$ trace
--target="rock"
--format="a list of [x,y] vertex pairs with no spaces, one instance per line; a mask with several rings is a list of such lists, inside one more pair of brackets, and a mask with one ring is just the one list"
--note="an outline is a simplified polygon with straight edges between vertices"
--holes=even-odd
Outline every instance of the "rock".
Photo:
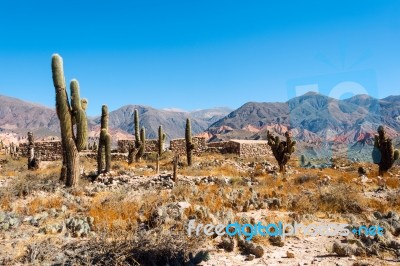
[[250,251],[251,253],[255,255],[256,258],[261,258],[264,254],[264,250],[261,246],[257,246],[253,248]]
[[343,257],[349,257],[356,254],[355,253],[355,252],[353,248],[352,248],[348,245],[341,245],[337,242],[336,241],[333,245],[332,251],[338,255],[338,256]]
[[251,254],[247,256],[246,261],[253,261],[255,258],[256,257],[252,254]]
[[88,218],[87,216],[87,222],[90,223],[88,224],[92,226],[94,222],[94,217],[89,216]]
[[287,258],[295,258],[295,254],[293,252],[287,251],[286,254]]
[[68,209],[65,205],[62,205],[61,210],[64,214]]

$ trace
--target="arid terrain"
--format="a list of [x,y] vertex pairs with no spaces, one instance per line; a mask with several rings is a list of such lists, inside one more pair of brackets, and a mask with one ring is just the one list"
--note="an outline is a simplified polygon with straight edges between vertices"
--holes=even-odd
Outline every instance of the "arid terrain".
[[[290,161],[286,174],[280,174],[272,154],[264,158],[246,159],[227,154],[207,153],[195,157],[192,167],[187,167],[184,158],[179,163],[177,181],[172,181],[172,165],[173,155],[169,152],[164,153],[160,161],[160,174],[155,174],[155,156],[145,156],[141,162],[129,165],[124,161],[112,161],[112,172],[95,178],[97,165],[95,160],[81,156],[81,179],[77,188],[66,188],[59,181],[61,162],[43,162],[39,170],[27,171],[27,158],[13,159],[2,151],[0,157],[0,261],[2,265],[212,265],[398,265],[400,252],[400,217],[400,168],[397,163],[384,178],[377,177],[377,166],[371,163],[356,163],[341,159],[334,160],[329,168],[319,169],[313,166],[316,162],[311,161],[308,168],[300,167],[300,162],[295,158]],[[190,219],[195,219],[196,223],[228,224],[235,221],[240,223],[299,222],[306,224],[315,223],[343,222],[352,225],[379,225],[385,229],[384,237],[334,237],[288,236],[284,241],[276,237],[258,236],[247,242],[243,241],[243,237],[199,236],[188,237],[187,228]]]

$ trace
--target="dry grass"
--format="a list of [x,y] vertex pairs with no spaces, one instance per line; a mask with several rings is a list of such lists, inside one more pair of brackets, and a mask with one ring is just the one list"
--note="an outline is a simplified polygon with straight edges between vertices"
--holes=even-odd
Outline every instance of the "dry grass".
[[386,184],[389,188],[396,189],[400,188],[400,181],[399,177],[388,177],[386,181]]
[[141,197],[131,198],[128,194],[104,192],[98,194],[94,199],[88,210],[87,214],[95,218],[95,225],[98,230],[105,230],[108,232],[114,232],[118,230],[131,230],[137,226],[138,219],[149,220],[155,208],[166,202],[166,192],[158,193],[148,193]]
[[19,207],[16,212],[22,214],[27,215],[33,215],[46,210],[49,209],[53,208],[60,209],[63,204],[63,199],[57,196],[53,196],[48,198],[44,198],[38,197],[33,199],[29,202],[23,207]]

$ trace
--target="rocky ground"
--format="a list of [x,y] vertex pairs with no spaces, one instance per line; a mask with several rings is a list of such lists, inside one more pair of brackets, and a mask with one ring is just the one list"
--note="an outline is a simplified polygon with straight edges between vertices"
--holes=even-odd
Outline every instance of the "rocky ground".
[[[189,167],[181,160],[177,182],[172,181],[172,155],[166,154],[162,157],[160,174],[155,173],[155,163],[150,157],[140,163],[129,165],[124,162],[113,162],[112,173],[94,178],[95,161],[87,158],[82,159],[82,179],[78,188],[68,189],[58,182],[60,162],[44,162],[39,170],[28,172],[25,158],[14,160],[0,153],[0,264],[5,265],[221,265],[395,265],[399,263],[400,249],[400,227],[399,210],[400,168],[396,165],[385,178],[376,177],[376,165],[339,159],[323,166],[313,161],[305,167],[299,167],[297,161],[291,162],[285,175],[278,174],[274,158],[242,159],[227,155],[207,154],[196,158],[194,166]],[[243,224],[261,222],[265,223],[282,221],[287,223],[300,222],[306,224],[340,222],[354,225],[367,225],[378,224],[385,229],[384,237],[331,237],[291,236],[283,240],[279,238],[258,236],[247,242],[243,237],[199,236],[187,236],[187,226],[191,219],[197,223],[226,224],[237,222]]]

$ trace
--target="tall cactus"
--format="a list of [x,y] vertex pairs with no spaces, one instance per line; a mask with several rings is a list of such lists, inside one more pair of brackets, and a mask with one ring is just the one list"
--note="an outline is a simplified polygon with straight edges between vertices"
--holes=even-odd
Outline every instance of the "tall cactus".
[[160,124],[158,131],[158,155],[161,156],[163,152],[164,148],[164,143],[166,138],[166,134],[164,133],[163,132],[162,127]]
[[104,162],[105,162],[105,166],[104,173],[108,173],[110,171],[111,167],[111,136],[108,131],[108,107],[105,105],[102,106],[101,125],[101,129],[98,148],[98,154],[97,158],[98,164],[98,175],[100,175],[103,171],[104,166]]
[[76,140],[76,144],[78,151],[86,150],[88,145],[88,123],[86,114],[86,110],[88,102],[87,99],[80,99],[80,91],[79,84],[77,80],[73,79],[70,84],[71,92],[71,113],[73,117],[73,123],[76,124],[77,132]]
[[71,187],[76,186],[79,180],[79,152],[74,135],[73,126],[73,113],[71,109],[67,93],[63,67],[63,59],[57,54],[52,55],[52,76],[56,94],[56,110],[60,123],[63,152],[63,164],[60,179],[65,182],[66,186]]
[[296,141],[292,141],[291,138],[289,131],[285,133],[286,141],[281,142],[279,136],[273,137],[268,130],[267,133],[268,144],[271,148],[274,156],[278,163],[280,172],[285,172],[285,167],[287,163],[290,159],[291,154],[294,152],[295,148]]
[[189,118],[187,118],[186,123],[185,136],[186,146],[187,160],[188,166],[192,166],[192,152],[194,149],[194,145],[192,142],[191,127],[191,123]]
[[375,135],[374,144],[374,148],[372,154],[373,162],[379,165],[379,175],[384,176],[387,172],[393,165],[396,160],[399,159],[399,151],[394,149],[392,144],[392,140],[386,137],[385,130],[383,126],[378,126],[378,135]]
[[140,145],[138,151],[136,155],[137,155],[137,161],[139,161],[143,156],[145,152],[146,144],[145,132],[145,128],[143,126],[140,131]]
[[139,118],[139,114],[137,109],[135,109],[134,112],[134,119],[135,137],[135,148],[138,150],[141,144],[140,137],[140,131]]

